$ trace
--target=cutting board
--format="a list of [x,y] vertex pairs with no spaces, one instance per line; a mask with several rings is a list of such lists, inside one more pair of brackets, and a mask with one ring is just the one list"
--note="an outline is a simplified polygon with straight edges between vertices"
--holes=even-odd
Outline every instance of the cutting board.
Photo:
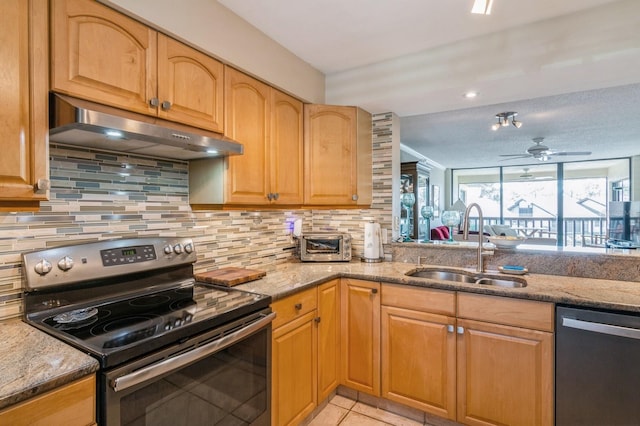
[[234,267],[225,267],[217,270],[195,274],[195,280],[203,282],[228,286],[234,286],[243,283],[259,279],[266,275],[266,271]]

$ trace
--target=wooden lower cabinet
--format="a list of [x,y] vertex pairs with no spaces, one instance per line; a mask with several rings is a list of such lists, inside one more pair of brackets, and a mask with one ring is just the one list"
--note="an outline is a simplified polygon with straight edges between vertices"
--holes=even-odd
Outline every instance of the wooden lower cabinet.
[[[481,295],[458,293],[457,346],[457,421],[468,425],[552,425],[554,392],[553,383],[554,370],[553,365],[553,304],[547,303]],[[459,318],[462,316],[474,317],[478,319]]]
[[380,397],[380,283],[354,279],[343,278],[341,286],[341,309],[342,383],[350,388]]
[[317,404],[317,381],[316,377],[317,363],[317,330],[315,324],[316,315],[315,310],[300,317],[273,331],[272,350],[272,382],[272,425],[296,425],[314,410]]
[[326,399],[337,387],[340,383],[341,338],[340,321],[340,279],[336,279],[320,285],[317,287],[318,305],[317,311],[318,319],[318,400],[320,402]]
[[[382,289],[381,327],[382,363],[382,397],[397,402],[452,420],[456,419],[456,339],[454,331],[455,319],[455,293],[437,290],[421,289],[383,284]],[[425,312],[430,308],[441,313]],[[397,306],[385,306],[390,303]]]
[[0,425],[25,426],[86,426],[95,424],[96,392],[96,385],[95,376],[91,375],[67,385],[35,397],[4,410],[0,411]]

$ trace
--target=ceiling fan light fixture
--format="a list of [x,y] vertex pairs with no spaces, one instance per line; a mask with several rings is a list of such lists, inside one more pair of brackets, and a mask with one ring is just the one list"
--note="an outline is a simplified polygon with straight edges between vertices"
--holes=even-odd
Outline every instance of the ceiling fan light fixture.
[[492,6],[493,0],[475,0],[471,12],[473,14],[477,14],[490,15]]
[[500,123],[494,123],[491,127],[491,128],[493,131],[497,131],[501,126]]
[[522,126],[522,122],[518,121],[514,119],[513,118],[512,123],[516,128],[520,128]]

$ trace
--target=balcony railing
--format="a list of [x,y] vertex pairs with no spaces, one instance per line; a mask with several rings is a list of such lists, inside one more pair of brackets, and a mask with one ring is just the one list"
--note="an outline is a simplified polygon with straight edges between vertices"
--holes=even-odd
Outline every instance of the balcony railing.
[[[604,247],[607,233],[607,222],[605,218],[591,218],[579,217],[569,218],[565,217],[563,221],[563,237],[562,246],[581,247]],[[549,241],[556,239],[558,234],[557,230],[556,219],[550,218],[544,218],[529,217],[525,218],[505,218],[503,224],[515,229],[522,235],[532,239],[532,243],[535,238],[546,239]],[[470,217],[470,230],[478,231],[478,217]],[[500,224],[500,218],[494,217],[484,217],[485,224]]]

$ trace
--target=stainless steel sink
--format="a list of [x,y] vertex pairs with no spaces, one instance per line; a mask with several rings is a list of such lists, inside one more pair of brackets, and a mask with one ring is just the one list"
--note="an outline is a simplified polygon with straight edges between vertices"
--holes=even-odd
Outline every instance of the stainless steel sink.
[[417,278],[422,278],[445,281],[464,283],[483,285],[488,285],[511,288],[522,288],[528,286],[525,279],[513,277],[505,277],[453,270],[446,269],[426,268],[410,271],[405,275]]
[[408,276],[438,280],[459,282],[468,283],[476,283],[477,278],[470,274],[466,274],[462,272],[455,271],[441,270],[425,269],[427,270],[417,270],[406,274],[409,275]]

